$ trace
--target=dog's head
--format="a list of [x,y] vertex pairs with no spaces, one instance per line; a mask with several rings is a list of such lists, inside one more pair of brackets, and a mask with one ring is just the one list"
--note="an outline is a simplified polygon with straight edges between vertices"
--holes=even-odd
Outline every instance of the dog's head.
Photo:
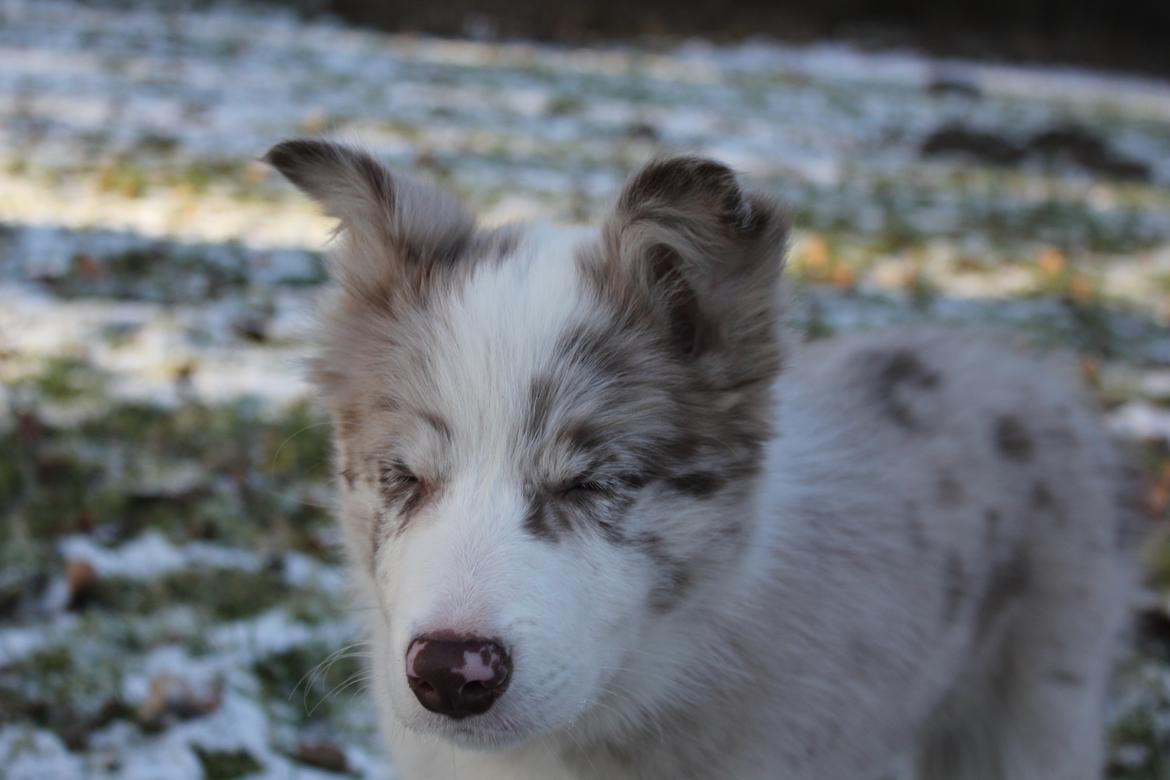
[[685,694],[684,653],[668,645],[688,610],[718,609],[714,583],[735,569],[754,531],[750,500],[770,426],[771,386],[782,358],[776,322],[786,226],[771,200],[743,192],[728,168],[703,159],[675,158],[649,164],[629,182],[600,231],[583,233],[532,225],[483,230],[455,200],[388,170],[362,151],[320,141],[289,141],[272,148],[266,159],[342,222],[332,268],[338,284],[324,311],[313,378],[334,419],[341,476],[343,528],[356,573],[372,599],[375,692],[403,725],[472,745],[497,746],[561,728],[602,707],[650,712]]

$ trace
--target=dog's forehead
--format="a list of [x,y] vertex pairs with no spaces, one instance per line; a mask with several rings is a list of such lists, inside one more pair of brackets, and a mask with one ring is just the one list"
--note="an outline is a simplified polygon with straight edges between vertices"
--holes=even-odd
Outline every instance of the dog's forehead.
[[436,308],[436,326],[431,334],[429,361],[437,413],[447,417],[452,427],[465,432],[506,433],[528,412],[533,381],[557,370],[559,346],[565,334],[602,315],[586,290],[577,260],[578,251],[591,237],[587,230],[545,225],[527,226],[511,254],[498,262],[480,263],[464,283],[451,291]]

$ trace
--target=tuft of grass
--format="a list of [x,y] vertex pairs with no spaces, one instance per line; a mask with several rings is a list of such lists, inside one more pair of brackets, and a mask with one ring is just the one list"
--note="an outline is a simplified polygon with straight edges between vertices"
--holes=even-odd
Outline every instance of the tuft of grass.
[[804,327],[805,340],[812,341],[831,337],[835,332],[832,326],[826,319],[823,305],[818,301],[812,300]]
[[254,572],[234,569],[182,570],[154,580],[136,580],[120,578],[98,579],[86,592],[79,608],[128,615],[144,615],[185,604],[216,620],[227,621],[244,619],[276,607],[295,593],[284,581],[279,571],[274,567]]
[[47,360],[39,373],[14,383],[14,387],[22,387],[32,391],[38,397],[52,401],[65,402],[102,395],[107,383],[107,377],[84,359],[73,355],[54,355]]
[[120,195],[127,198],[135,199],[143,197],[148,191],[150,182],[146,172],[141,168],[135,165],[123,162],[107,165],[98,172],[96,183],[97,187],[100,192]]
[[545,114],[549,116],[566,116],[579,113],[583,107],[583,102],[580,97],[574,94],[565,93],[561,93],[550,97],[545,106]]
[[87,643],[85,650],[63,645],[45,648],[0,671],[0,722],[24,719],[56,733],[71,750],[84,749],[91,733],[117,720],[133,718],[133,709],[121,699],[122,665],[101,643]]
[[203,768],[205,780],[232,780],[261,771],[264,766],[247,751],[242,749],[234,750],[216,750],[195,746],[195,752]]
[[144,151],[162,154],[169,154],[174,152],[178,148],[180,141],[176,136],[168,134],[155,132],[147,132],[138,139],[138,147]]
[[920,311],[929,311],[931,304],[939,297],[939,291],[936,284],[931,280],[919,263],[914,268],[907,282],[907,291],[911,304]]
[[175,251],[163,245],[149,245],[133,248],[99,259],[84,255],[74,257],[70,273],[63,278],[54,280],[51,286],[54,293],[66,299],[99,297],[120,300],[143,300],[164,303],[177,303],[219,298],[226,293],[245,289],[249,283],[248,265],[240,248],[220,260],[192,250]]
[[[310,403],[298,403],[273,414],[252,399],[220,404],[187,403],[174,409],[138,402],[114,403],[76,423],[58,426],[43,418],[34,404],[21,411],[15,428],[0,431],[0,444],[11,457],[0,459],[0,507],[17,522],[0,524],[0,539],[45,539],[98,526],[107,526],[116,539],[125,539],[149,528],[159,529],[176,540],[209,539],[253,548],[273,545],[319,555],[323,553],[316,534],[329,522],[329,508],[304,498],[306,490],[332,477],[329,425]],[[32,397],[57,401],[100,400],[105,377],[83,361],[69,357],[51,360],[42,372],[18,381]]]
[[1152,585],[1159,590],[1165,592],[1170,592],[1170,533],[1164,529],[1150,541],[1145,554],[1145,570]]
[[[6,454],[0,458],[0,514],[9,515],[23,496],[27,480],[24,465],[26,458],[23,453],[24,448],[16,430],[0,430],[0,451]],[[11,523],[1,523],[0,528],[0,542],[8,544],[13,530]]]
[[[1170,776],[1170,736],[1164,723],[1164,710],[1170,703],[1164,701],[1155,705],[1136,707],[1124,715],[1114,724],[1110,737],[1111,752],[1115,757],[1107,772],[1108,780],[1164,780]],[[1127,757],[1124,762],[1118,759],[1122,756]]]

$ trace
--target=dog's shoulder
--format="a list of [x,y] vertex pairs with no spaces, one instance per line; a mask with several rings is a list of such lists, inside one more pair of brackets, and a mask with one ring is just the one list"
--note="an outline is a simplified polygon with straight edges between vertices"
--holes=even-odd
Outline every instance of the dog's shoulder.
[[[1023,441],[1029,418],[1060,416],[1069,425],[1082,425],[1096,417],[1094,406],[1077,371],[1075,357],[1065,353],[1044,352],[1004,334],[943,327],[922,327],[911,329],[899,328],[853,335],[808,344],[797,351],[789,365],[784,391],[796,402],[830,418],[847,417],[853,426],[871,426],[874,436],[921,440],[954,434],[976,423],[1000,429],[990,434],[1008,456],[1030,446]],[[1041,436],[1052,426],[1040,425],[1034,435]]]

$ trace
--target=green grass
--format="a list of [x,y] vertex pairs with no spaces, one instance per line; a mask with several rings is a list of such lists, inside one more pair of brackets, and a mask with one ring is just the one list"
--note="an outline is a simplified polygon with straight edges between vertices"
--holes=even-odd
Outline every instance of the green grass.
[[12,383],[13,389],[30,391],[37,397],[50,401],[65,402],[93,398],[102,394],[107,382],[107,377],[93,368],[91,364],[79,357],[71,355],[55,355],[49,357],[39,373]]
[[150,580],[137,580],[113,578],[99,578],[85,593],[79,609],[141,616],[179,606],[190,606],[207,619],[225,621],[244,619],[276,607],[292,599],[295,591],[284,582],[277,567],[256,572],[227,569],[188,569]]
[[87,644],[87,652],[79,653],[76,648],[63,645],[40,650],[12,667],[0,669],[0,722],[26,720],[54,732],[72,749],[83,749],[92,732],[116,720],[134,718],[133,710],[122,700],[120,689],[124,667],[117,656],[101,644]]
[[262,770],[264,766],[245,750],[218,750],[196,747],[196,754],[203,768],[205,780],[234,780]]
[[[318,555],[324,553],[314,535],[329,522],[327,509],[304,497],[306,489],[332,477],[330,433],[323,417],[305,402],[270,412],[253,399],[221,404],[185,404],[173,409],[144,403],[110,401],[101,409],[100,389],[106,378],[75,357],[50,360],[43,370],[14,384],[52,402],[81,401],[98,404],[99,409],[78,424],[54,425],[43,416],[37,401],[20,411],[21,424],[0,434],[0,509],[17,521],[0,526],[0,540],[25,536],[44,540],[96,526],[111,527],[116,538],[129,538],[148,528],[160,529],[176,540],[213,540],[256,548],[268,542]],[[193,472],[198,476],[167,485],[166,474]]]

